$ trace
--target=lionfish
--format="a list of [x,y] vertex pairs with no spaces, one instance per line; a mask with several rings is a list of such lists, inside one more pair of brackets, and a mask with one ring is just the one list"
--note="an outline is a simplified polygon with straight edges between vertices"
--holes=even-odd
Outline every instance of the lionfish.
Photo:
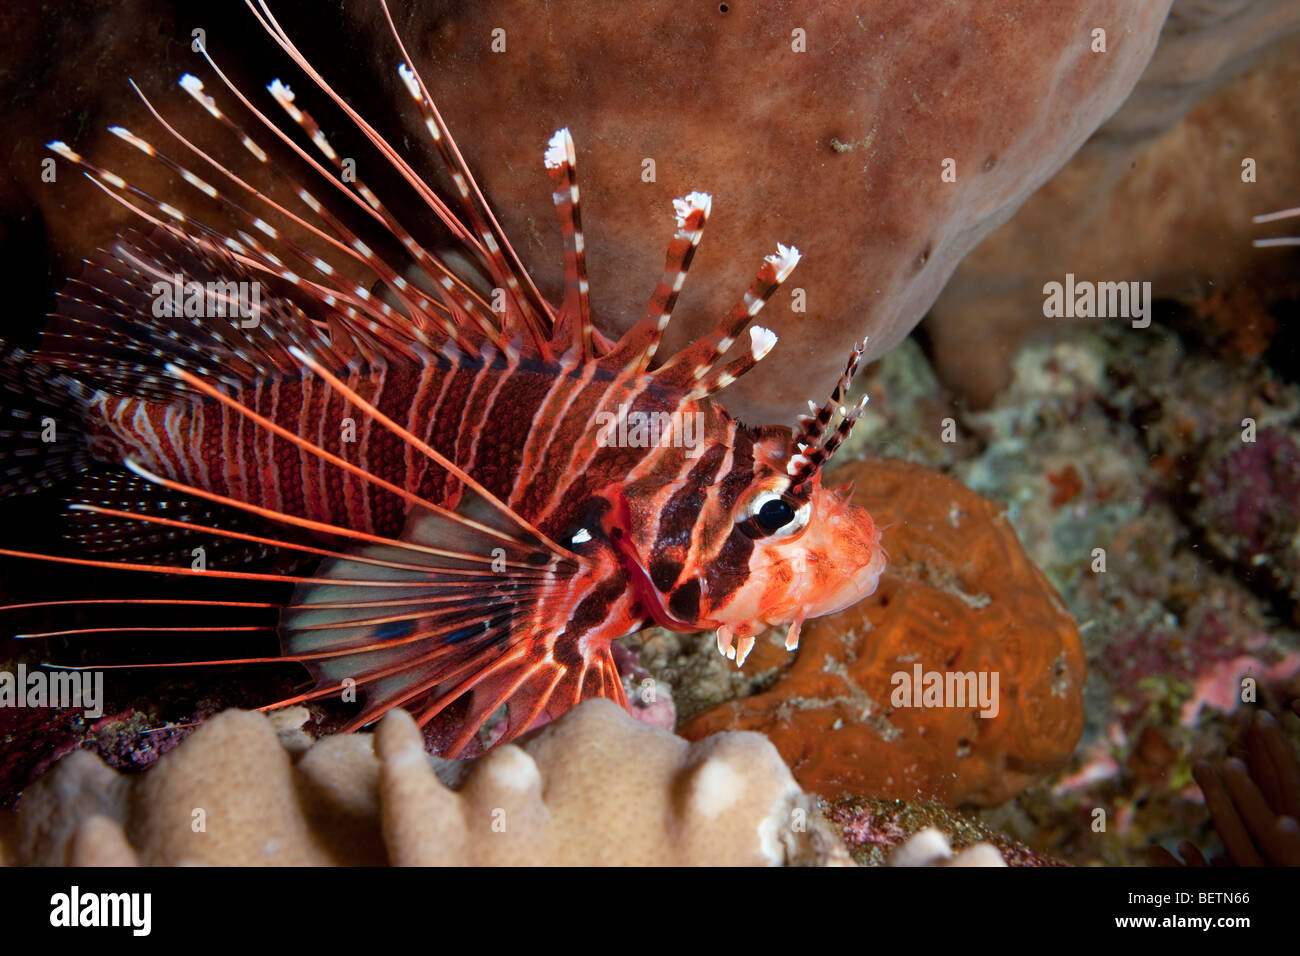
[[[20,465],[4,478],[10,491],[26,491],[79,471],[87,479],[71,508],[76,538],[96,558],[5,550],[1,554],[108,569],[293,586],[292,598],[277,611],[281,655],[200,664],[288,660],[307,666],[315,685],[264,710],[338,695],[349,683],[365,696],[348,730],[366,725],[392,707],[407,707],[423,727],[440,715],[458,715],[443,754],[458,755],[503,708],[506,741],[596,695],[628,703],[611,642],[653,623],[682,632],[715,629],[718,649],[739,666],[768,626],[789,625],[786,647],[795,649],[802,621],[846,607],[873,591],[885,564],[878,530],[867,512],[821,484],[821,470],[864,409],[841,405],[864,348],[855,348],[828,401],[789,427],[747,427],[727,415],[713,397],[767,355],[777,337],[750,322],[796,266],[800,253],[780,244],[716,330],[664,360],[656,354],[711,209],[711,196],[697,191],[673,202],[676,224],[664,270],[643,317],[615,341],[598,332],[590,311],[573,139],[563,128],[543,153],[564,240],[564,293],[558,308],[544,299],[504,235],[383,7],[403,61],[397,70],[460,197],[458,215],[302,55],[263,0],[245,0],[263,29],[376,149],[452,235],[457,256],[424,247],[365,183],[349,175],[323,130],[279,79],[268,91],[320,158],[258,109],[200,49],[231,96],[329,186],[399,243],[410,260],[398,266],[377,254],[318,193],[301,184],[189,73],[179,84],[303,205],[297,212],[260,191],[185,138],[137,91],[152,114],[200,166],[188,166],[121,126],[110,131],[164,165],[247,227],[226,235],[55,141],[48,146],[151,227],[121,236],[64,289],[35,355],[11,361],[3,379],[18,402],[5,433]],[[231,567],[158,562],[158,553],[184,554],[196,540],[239,560]],[[655,441],[610,440],[611,417],[659,424]],[[156,599],[111,603],[252,608],[261,602]],[[247,558],[274,553],[299,555],[299,563],[256,571]],[[218,297],[196,311],[181,293],[196,283]],[[76,422],[50,444],[35,422]],[[315,256],[294,238],[306,234],[329,247],[332,260]],[[344,278],[345,266],[374,277],[369,287]],[[82,630],[216,630],[187,626]],[[247,284],[263,292],[235,302]],[[195,170],[215,170],[222,188]]]

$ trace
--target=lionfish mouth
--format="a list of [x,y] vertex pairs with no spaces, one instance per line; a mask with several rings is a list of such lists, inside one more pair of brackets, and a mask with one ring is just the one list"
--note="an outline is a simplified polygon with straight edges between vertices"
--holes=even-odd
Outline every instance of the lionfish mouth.
[[[269,152],[188,72],[179,85],[302,205],[294,212],[230,171],[169,125],[137,88],[150,112],[197,163],[190,168],[123,127],[110,128],[119,139],[167,167],[244,226],[227,235],[55,141],[48,148],[82,169],[93,184],[155,228],[149,236],[123,236],[62,294],[35,361],[1,382],[92,425],[82,447],[65,449],[15,486],[27,491],[84,469],[89,451],[118,447],[125,471],[86,485],[74,509],[83,542],[119,552],[112,560],[0,549],[0,554],[95,568],[294,590],[287,605],[241,593],[233,600],[121,599],[120,607],[279,609],[279,624],[232,628],[279,632],[283,653],[275,656],[127,666],[172,667],[295,661],[309,669],[315,686],[260,710],[365,692],[365,703],[346,729],[367,725],[393,707],[409,707],[422,727],[453,714],[456,721],[437,746],[445,755],[459,755],[504,707],[506,741],[594,695],[628,703],[609,645],[650,616],[668,628],[697,631],[701,625],[673,612],[630,551],[593,540],[593,527],[567,537],[557,532],[587,469],[628,452],[603,449],[580,426],[620,388],[634,398],[647,381],[683,405],[708,399],[756,365],[776,342],[771,332],[751,327],[751,349],[728,363],[728,350],[792,271],[800,254],[785,245],[766,258],[741,299],[714,331],[651,367],[712,204],[704,192],[679,199],[665,269],[643,317],[615,342],[598,333],[591,318],[573,143],[567,129],[556,132],[544,155],[564,240],[565,294],[558,308],[543,298],[497,221],[405,49],[384,0],[378,0],[404,61],[397,70],[454,184],[463,212],[458,215],[304,57],[262,0],[245,0],[260,26],[338,108],[452,235],[459,254],[489,279],[490,297],[440,253],[425,247],[347,166],[320,126],[279,79],[267,86],[273,100],[311,144],[305,147],[255,107],[200,46],[198,52],[263,134],[269,133],[405,252],[407,268],[385,261],[333,208],[272,160]],[[805,497],[863,409],[840,406],[862,354],[857,347],[829,401],[799,422],[785,475],[790,495]],[[258,298],[244,324],[157,305],[175,277],[217,286],[255,278],[290,290]],[[194,543],[317,563],[314,575],[162,562],[151,548],[187,552]],[[191,623],[162,627],[102,627],[32,634],[219,631]],[[10,431],[25,459],[49,450],[24,426]],[[496,408],[510,427],[488,435]],[[222,179],[211,182],[194,172],[210,166]],[[328,262],[299,242],[328,247]]]
[[654,585],[642,558],[625,546],[620,548],[630,590],[635,594],[639,605],[650,617],[655,625],[678,632],[696,632],[708,625],[701,622],[684,620],[673,614],[668,607],[665,597]]

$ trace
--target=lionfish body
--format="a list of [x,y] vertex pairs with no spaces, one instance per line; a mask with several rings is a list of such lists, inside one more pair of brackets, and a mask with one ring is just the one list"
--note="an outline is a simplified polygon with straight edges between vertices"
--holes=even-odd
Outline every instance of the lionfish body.
[[[590,317],[572,140],[562,129],[545,151],[566,248],[565,300],[555,309],[540,296],[501,232],[418,76],[405,65],[399,68],[460,194],[465,215],[457,216],[303,59],[264,4],[248,4],[264,27],[346,113],[450,230],[473,273],[422,247],[363,183],[341,189],[402,244],[410,260],[399,267],[383,261],[310,191],[288,179],[302,212],[280,206],[213,162],[228,181],[264,206],[253,214],[187,167],[126,130],[113,130],[246,219],[251,229],[227,237],[56,143],[51,147],[156,226],[149,236],[125,236],[64,291],[36,358],[75,403],[84,440],[49,469],[80,467],[88,456],[130,469],[93,483],[74,513],[82,543],[117,560],[26,555],[97,566],[295,585],[278,623],[283,657],[305,664],[316,687],[276,706],[335,695],[350,682],[366,694],[356,727],[394,706],[408,707],[423,724],[455,711],[457,724],[443,751],[458,754],[504,705],[506,740],[595,695],[626,701],[610,642],[650,623],[685,631],[716,630],[722,652],[742,663],[760,630],[789,623],[792,648],[802,620],[844,607],[873,590],[884,563],[870,516],[821,485],[820,470],[862,411],[839,406],[862,351],[857,349],[828,401],[796,426],[751,428],[732,420],[711,396],[764,357],[776,336],[749,323],[797,263],[798,251],[780,246],[715,333],[656,363],[658,346],[710,210],[710,197],[697,192],[675,202],[676,226],[663,276],[642,319],[615,342],[598,333]],[[317,564],[288,573],[153,563],[147,545],[196,543],[219,543],[240,556],[286,551]],[[169,283],[225,292],[263,281],[273,285],[243,322],[157,306]],[[315,122],[277,80],[270,92],[327,161],[339,159]],[[181,84],[264,164],[267,153],[187,74]],[[335,266],[297,245],[290,224],[333,246]],[[322,175],[329,171],[261,115],[253,114]],[[341,278],[343,258],[374,275],[370,288]]]

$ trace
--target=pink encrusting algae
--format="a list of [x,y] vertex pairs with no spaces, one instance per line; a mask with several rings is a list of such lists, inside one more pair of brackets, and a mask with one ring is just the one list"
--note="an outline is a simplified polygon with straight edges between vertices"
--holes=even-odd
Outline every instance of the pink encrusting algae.
[[[741,664],[766,626],[789,624],[792,650],[802,621],[843,608],[874,590],[885,560],[869,513],[821,484],[821,471],[863,410],[841,405],[863,351],[857,347],[827,401],[790,428],[744,426],[712,398],[767,355],[777,337],[750,323],[800,260],[797,249],[779,245],[715,331],[656,364],[661,340],[711,209],[711,197],[696,191],[679,200],[665,270],[642,319],[615,341],[596,330],[589,301],[574,144],[567,130],[557,131],[544,153],[565,246],[565,292],[558,308],[543,299],[501,230],[403,47],[399,72],[460,197],[457,215],[388,141],[328,85],[260,1],[248,5],[261,26],[356,127],[453,236],[455,257],[425,248],[345,162],[287,85],[275,80],[270,94],[326,162],[322,163],[258,110],[201,50],[215,74],[259,124],[243,125],[191,74],[180,85],[298,198],[296,213],[216,162],[145,104],[182,147],[221,177],[214,182],[124,127],[111,128],[121,140],[165,165],[246,227],[224,233],[55,141],[50,147],[153,228],[122,236],[65,289],[36,354],[6,373],[8,388],[28,402],[8,437],[22,456],[5,481],[19,491],[90,468],[73,508],[86,558],[7,550],[3,554],[110,569],[205,578],[244,586],[294,585],[277,624],[283,655],[230,662],[298,660],[313,673],[315,687],[263,708],[331,698],[354,686],[366,697],[350,728],[370,723],[392,707],[407,707],[421,724],[456,717],[442,752],[460,754],[504,705],[508,723],[493,739],[506,741],[596,695],[627,703],[610,642],[652,622],[681,631],[716,630],[719,650]],[[277,167],[257,137],[266,131],[282,142],[340,195],[320,196]],[[343,220],[358,208],[405,251],[401,264],[384,258]],[[50,448],[31,428],[33,406],[76,422],[77,440]],[[233,601],[122,600],[119,604],[264,609],[276,603],[242,591]],[[113,626],[74,631],[223,631],[186,621],[162,627]],[[214,551],[212,565],[161,560],[196,546]],[[250,570],[247,559],[279,554],[272,570]],[[308,251],[295,236],[330,249],[327,258]],[[343,277],[360,269],[372,277],[369,286]]]

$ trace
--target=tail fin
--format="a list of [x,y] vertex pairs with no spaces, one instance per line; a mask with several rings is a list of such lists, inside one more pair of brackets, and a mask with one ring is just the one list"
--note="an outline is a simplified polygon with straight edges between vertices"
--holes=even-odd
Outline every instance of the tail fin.
[[12,349],[0,341],[0,462],[0,497],[35,492],[85,469],[89,460],[81,430],[80,406],[90,391],[79,382],[33,359],[24,350]]

